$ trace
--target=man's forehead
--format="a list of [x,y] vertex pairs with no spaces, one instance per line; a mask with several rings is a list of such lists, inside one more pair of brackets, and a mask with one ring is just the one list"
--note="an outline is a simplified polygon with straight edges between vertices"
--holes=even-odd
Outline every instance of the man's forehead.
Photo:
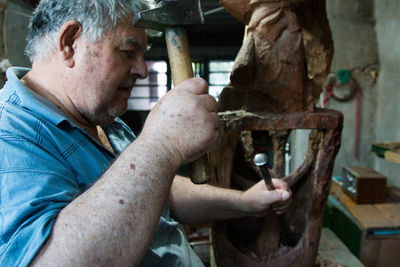
[[146,49],[148,43],[146,35],[140,37],[134,36],[127,37],[122,40],[122,46],[131,47],[139,49]]
[[147,38],[145,30],[142,28],[135,27],[130,21],[127,21],[123,20],[118,23],[110,32],[111,36],[116,39],[119,39],[118,43],[137,44],[138,41],[142,42],[146,42]]

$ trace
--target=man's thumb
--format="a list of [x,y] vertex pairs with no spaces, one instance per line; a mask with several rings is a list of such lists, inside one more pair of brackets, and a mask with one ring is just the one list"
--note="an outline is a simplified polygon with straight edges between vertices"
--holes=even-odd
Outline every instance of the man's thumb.
[[290,193],[288,191],[284,190],[282,190],[281,193],[281,200],[284,201],[285,201],[290,198]]

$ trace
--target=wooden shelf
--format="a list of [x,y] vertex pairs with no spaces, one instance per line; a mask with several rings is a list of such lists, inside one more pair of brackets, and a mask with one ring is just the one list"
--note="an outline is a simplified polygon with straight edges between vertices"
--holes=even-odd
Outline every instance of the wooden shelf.
[[386,142],[382,143],[372,144],[372,151],[375,152],[378,156],[383,158],[388,161],[400,164],[400,142]]

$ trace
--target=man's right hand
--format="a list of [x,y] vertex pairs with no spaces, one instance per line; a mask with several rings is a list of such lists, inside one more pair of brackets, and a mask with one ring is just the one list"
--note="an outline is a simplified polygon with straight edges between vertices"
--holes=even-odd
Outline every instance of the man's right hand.
[[170,157],[175,157],[181,164],[191,162],[203,154],[217,141],[219,134],[219,119],[216,110],[216,102],[214,98],[208,94],[208,85],[202,78],[192,78],[184,81],[172,90],[167,93],[156,105],[149,114],[141,134],[141,138],[151,139],[172,153]]

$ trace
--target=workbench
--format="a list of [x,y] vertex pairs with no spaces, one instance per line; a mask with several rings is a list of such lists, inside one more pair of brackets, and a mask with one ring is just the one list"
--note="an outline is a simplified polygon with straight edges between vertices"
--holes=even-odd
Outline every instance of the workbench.
[[350,250],[367,267],[387,267],[400,266],[400,190],[397,188],[388,188],[388,198],[386,203],[380,204],[357,204],[343,192],[340,184],[333,179],[327,205],[324,220],[324,227],[329,227],[342,241]]

